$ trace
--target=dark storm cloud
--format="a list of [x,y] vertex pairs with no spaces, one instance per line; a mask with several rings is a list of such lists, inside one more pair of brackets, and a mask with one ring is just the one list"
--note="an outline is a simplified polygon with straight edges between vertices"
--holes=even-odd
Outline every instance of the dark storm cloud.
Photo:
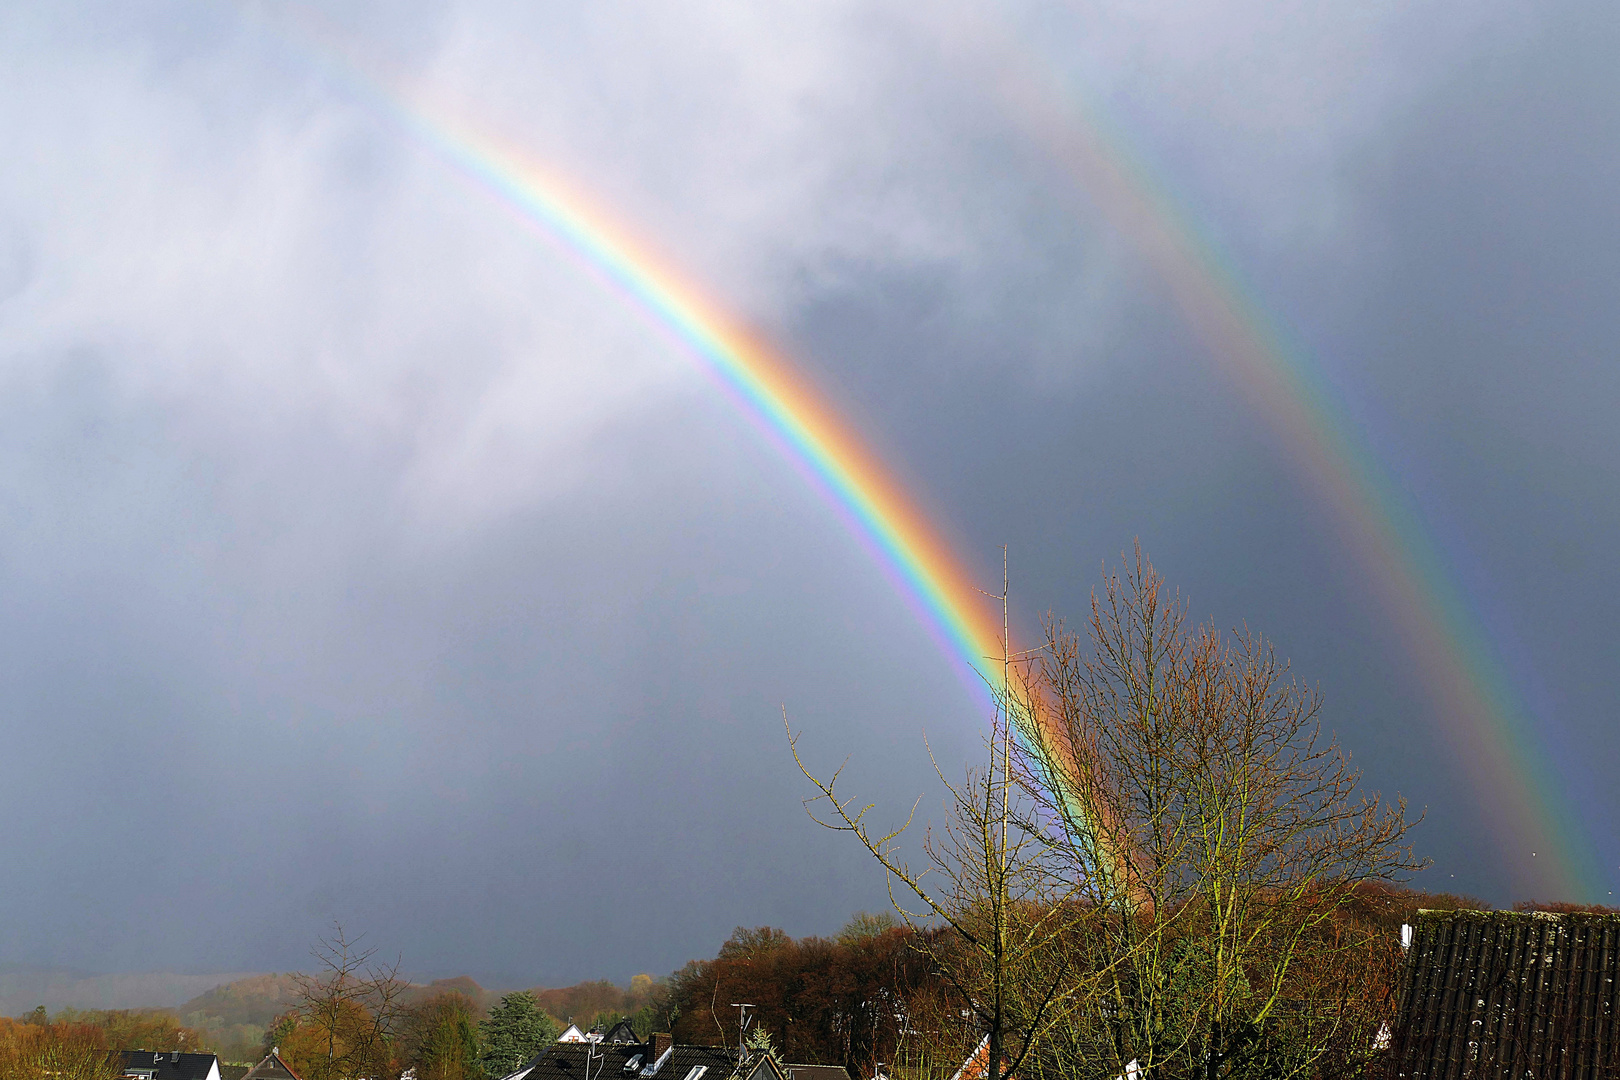
[[[0,572],[6,840],[0,960],[92,968],[287,968],[332,917],[363,929],[417,972],[550,981],[674,968],[746,922],[821,933],[884,897],[868,865],[804,820],[779,725],[786,702],[818,763],[858,750],[849,779],[896,811],[932,787],[921,732],[951,761],[974,748],[972,700],[861,545],[648,322],[377,117],[260,17],[125,6],[9,19],[0,122],[25,164],[0,176]],[[1140,536],[1200,613],[1265,630],[1328,695],[1331,719],[1377,786],[1432,808],[1421,841],[1450,885],[1500,896],[1531,869],[1494,850],[1419,683],[1276,436],[1224,378],[1108,217],[1069,184],[979,83],[970,20],[903,7],[425,6],[333,10],[353,39],[585,182],[722,299],[790,345],[988,574],[999,544],[1011,544],[1021,608],[1079,612],[1098,565]],[[1614,211],[1603,195],[1617,145],[1606,17],[1572,11],[1532,23],[1442,7],[1338,8],[1306,21],[1257,4],[1021,8],[1003,24],[1036,61],[1084,84],[1323,363],[1370,441],[1428,515],[1608,844],[1610,724],[1614,535]]]

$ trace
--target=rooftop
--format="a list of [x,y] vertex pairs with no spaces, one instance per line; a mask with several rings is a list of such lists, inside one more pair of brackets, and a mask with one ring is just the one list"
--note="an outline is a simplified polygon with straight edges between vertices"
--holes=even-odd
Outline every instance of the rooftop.
[[1391,1045],[1397,1075],[1415,1080],[1516,1080],[1529,1076],[1542,1080],[1591,1080],[1619,1076],[1612,1063],[1620,1060],[1620,914],[1472,911],[1419,911],[1407,962],[1399,1017]]
[[122,1052],[124,1076],[141,1078],[141,1080],[207,1080],[216,1074],[217,1058],[213,1053],[192,1053],[173,1051],[126,1050]]

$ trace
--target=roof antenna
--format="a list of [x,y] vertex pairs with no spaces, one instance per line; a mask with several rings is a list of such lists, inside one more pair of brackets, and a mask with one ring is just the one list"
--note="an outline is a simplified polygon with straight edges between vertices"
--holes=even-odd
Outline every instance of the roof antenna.
[[593,1040],[587,1035],[586,1040],[585,1066],[584,1071],[585,1075],[584,1080],[593,1080],[591,1073],[591,1067],[593,1063],[593,1054],[597,1067],[597,1075],[599,1079],[605,1067],[605,1050],[601,1050],[598,1045],[601,1039]]
[[731,1007],[739,1008],[739,1047],[738,1058],[739,1064],[745,1059],[745,1032],[752,1018],[750,1012],[755,1006],[750,1003],[731,1003]]

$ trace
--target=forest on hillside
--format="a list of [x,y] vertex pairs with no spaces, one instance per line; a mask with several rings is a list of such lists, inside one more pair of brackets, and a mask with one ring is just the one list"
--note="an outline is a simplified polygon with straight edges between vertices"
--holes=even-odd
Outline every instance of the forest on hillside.
[[[526,1055],[572,1022],[589,1031],[627,1020],[642,1039],[669,1030],[678,1042],[736,1046],[742,1038],[787,1062],[842,1065],[852,1076],[948,1077],[980,1038],[936,963],[944,931],[905,926],[889,915],[860,913],[832,937],[793,937],[773,927],[738,928],[711,959],[694,960],[664,978],[638,974],[627,987],[605,980],[501,994],[465,977],[422,983],[399,982],[380,1016],[377,999],[358,994],[334,1026],[376,1030],[374,1076],[397,1076],[443,1048],[447,1031],[453,1059],[416,1072],[424,1080],[493,1080],[506,1072],[500,1053]],[[321,1033],[322,980],[297,974],[259,975],[222,985],[172,1010],[36,1010],[14,1019],[0,1018],[0,1076],[28,1080],[64,1074],[90,1080],[115,1076],[114,1055],[123,1049],[214,1051],[226,1062],[254,1063],[274,1045],[297,1063]],[[1369,944],[1363,959],[1371,1008],[1389,1008],[1393,1000],[1399,926],[1421,909],[1490,909],[1477,899],[1388,887],[1366,889],[1346,916]],[[526,1044],[499,1050],[513,1017],[531,1009]],[[1560,903],[1524,902],[1518,910],[1613,911]],[[752,1002],[753,1018],[745,1036],[731,1001]],[[320,1076],[319,1062],[307,1061],[305,1076]],[[357,987],[369,977],[356,965]]]

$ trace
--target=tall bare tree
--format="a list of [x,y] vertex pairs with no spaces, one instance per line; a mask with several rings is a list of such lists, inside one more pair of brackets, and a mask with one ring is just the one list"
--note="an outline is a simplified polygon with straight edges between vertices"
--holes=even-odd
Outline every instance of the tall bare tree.
[[1014,714],[1021,726],[1013,772],[1036,810],[1031,827],[1043,830],[1082,910],[1069,940],[1071,962],[1096,977],[1078,981],[1032,1075],[1047,1066],[1067,1077],[1285,1077],[1322,1075],[1330,1067],[1353,1071],[1372,1048],[1374,1022],[1349,958],[1370,956],[1379,946],[1343,915],[1365,882],[1397,879],[1420,865],[1406,843],[1405,806],[1360,793],[1360,774],[1319,722],[1320,696],[1295,680],[1259,635],[1193,626],[1140,549],[1123,577],[1106,573],[1101,594],[1093,593],[1088,648],[1051,618],[1038,671],[1030,684],[1030,707]]
[[1052,849],[1046,837],[1030,831],[1027,824],[1036,809],[1015,774],[1014,733],[1031,726],[1029,713],[1038,703],[1027,694],[1029,663],[1013,654],[1006,631],[1006,580],[1004,571],[1001,680],[990,688],[996,708],[986,740],[987,764],[970,770],[961,782],[948,781],[936,763],[936,771],[947,792],[945,822],[928,829],[922,846],[926,865],[915,870],[903,854],[900,839],[914,821],[917,803],[905,822],[885,831],[872,830],[866,818],[873,805],[861,806],[835,789],[843,768],[820,780],[803,762],[791,726],[787,735],[796,762],[818,793],[805,801],[811,817],[825,827],[852,835],[886,871],[892,905],[911,926],[941,922],[953,932],[942,942],[937,936],[920,935],[918,940],[932,942],[931,958],[972,1017],[971,1029],[984,1035],[980,1050],[983,1080],[1006,1080],[1020,1069],[1073,990],[1074,976],[1059,948],[1072,910],[1073,884],[1052,873]]

